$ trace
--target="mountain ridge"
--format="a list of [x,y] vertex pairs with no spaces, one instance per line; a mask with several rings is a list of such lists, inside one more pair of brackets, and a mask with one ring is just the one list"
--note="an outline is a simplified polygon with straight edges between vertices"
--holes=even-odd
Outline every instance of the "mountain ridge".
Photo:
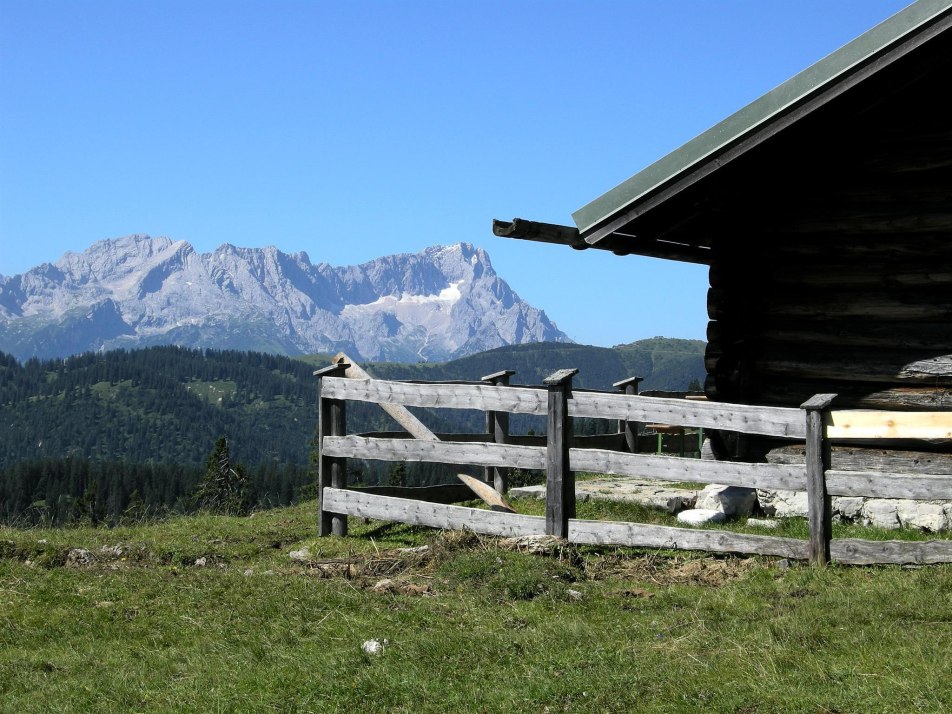
[[255,350],[288,355],[345,350],[361,359],[407,362],[445,360],[509,344],[571,341],[541,309],[529,305],[494,271],[488,253],[467,243],[428,247],[424,251],[386,256],[355,266],[334,267],[325,262],[314,264],[306,252],[284,253],[274,246],[244,249],[225,242],[211,253],[198,254],[187,241],[138,234],[100,241],[80,253],[68,252],[59,260],[0,280],[0,349],[20,359],[62,357],[89,351],[171,344],[200,348]]

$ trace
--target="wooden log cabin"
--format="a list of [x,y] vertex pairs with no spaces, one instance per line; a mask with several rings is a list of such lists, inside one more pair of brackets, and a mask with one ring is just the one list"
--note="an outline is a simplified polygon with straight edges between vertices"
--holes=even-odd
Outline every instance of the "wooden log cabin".
[[[572,214],[574,227],[521,220],[493,222],[496,236],[560,243],[579,249],[609,250],[620,256],[641,255],[709,265],[706,393],[711,400],[752,404],[798,406],[817,393],[838,393],[836,408],[952,410],[952,113],[947,109],[952,82],[952,0],[919,0]],[[753,457],[751,445],[733,444],[731,458]]]

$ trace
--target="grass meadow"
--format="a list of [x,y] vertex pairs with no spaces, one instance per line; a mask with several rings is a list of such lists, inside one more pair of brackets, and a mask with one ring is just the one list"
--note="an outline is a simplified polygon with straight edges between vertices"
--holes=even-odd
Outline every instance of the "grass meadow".
[[[769,559],[615,548],[551,546],[540,553],[528,553],[500,539],[352,519],[350,537],[315,539],[316,506],[314,502],[240,518],[201,515],[123,528],[0,529],[0,712],[730,712],[747,714],[775,712],[952,712],[952,566],[815,568]],[[579,503],[579,517],[664,522],[664,517],[629,504]],[[779,534],[806,537],[803,525],[792,521]],[[541,512],[541,502],[516,501],[519,512]],[[853,529],[849,535],[889,538],[896,535]],[[363,651],[369,639],[381,643],[377,655]]]

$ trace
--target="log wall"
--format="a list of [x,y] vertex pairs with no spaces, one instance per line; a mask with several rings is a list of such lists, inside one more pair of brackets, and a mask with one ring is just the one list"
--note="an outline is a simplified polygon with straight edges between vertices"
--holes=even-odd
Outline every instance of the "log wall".
[[[828,237],[826,257],[820,263],[798,241],[736,242],[714,249],[708,309],[710,319],[705,360],[709,377],[705,388],[709,398],[721,401],[788,406],[798,405],[815,393],[835,392],[841,395],[836,407],[891,409],[952,409],[952,272],[944,272],[952,263],[952,236],[928,237],[937,271],[932,273],[924,264],[915,273],[923,282],[912,287],[894,279],[901,259],[892,252],[896,237],[885,235],[863,238],[867,248],[877,244],[879,253],[862,261],[862,277],[875,285],[856,280],[828,281],[825,276],[840,270],[847,275],[850,239]],[[779,279],[780,266],[788,267],[803,280],[790,283],[789,276]],[[769,266],[763,272],[741,267],[747,263]]]
[[[712,223],[706,392],[711,400],[795,407],[815,393],[837,392],[836,406],[893,410],[952,410],[952,132],[947,113],[939,110],[942,93],[921,74],[897,76],[889,102],[880,96],[856,97],[854,110],[826,116],[821,111],[803,124],[799,134],[778,141],[770,163],[736,167],[747,182],[731,184],[734,211],[726,211],[728,193],[718,198],[724,207],[717,222]],[[952,64],[945,53],[935,59],[934,74],[945,77]],[[737,207],[737,195],[745,197],[742,213]]]

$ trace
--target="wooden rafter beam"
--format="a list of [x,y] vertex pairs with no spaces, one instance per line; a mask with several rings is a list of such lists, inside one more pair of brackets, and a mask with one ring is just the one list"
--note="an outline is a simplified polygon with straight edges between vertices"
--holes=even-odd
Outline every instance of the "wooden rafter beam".
[[710,264],[710,250],[705,247],[678,243],[673,241],[640,239],[634,236],[622,234],[613,234],[594,244],[587,243],[580,235],[578,229],[572,227],[538,222],[516,218],[511,221],[493,220],[493,232],[495,236],[564,245],[580,250],[591,248],[610,251],[618,255],[627,255],[631,254],[704,264]]
[[495,236],[529,240],[566,245],[576,249],[585,249],[591,247],[581,238],[577,228],[533,221],[517,218],[511,221],[493,220],[493,232]]

